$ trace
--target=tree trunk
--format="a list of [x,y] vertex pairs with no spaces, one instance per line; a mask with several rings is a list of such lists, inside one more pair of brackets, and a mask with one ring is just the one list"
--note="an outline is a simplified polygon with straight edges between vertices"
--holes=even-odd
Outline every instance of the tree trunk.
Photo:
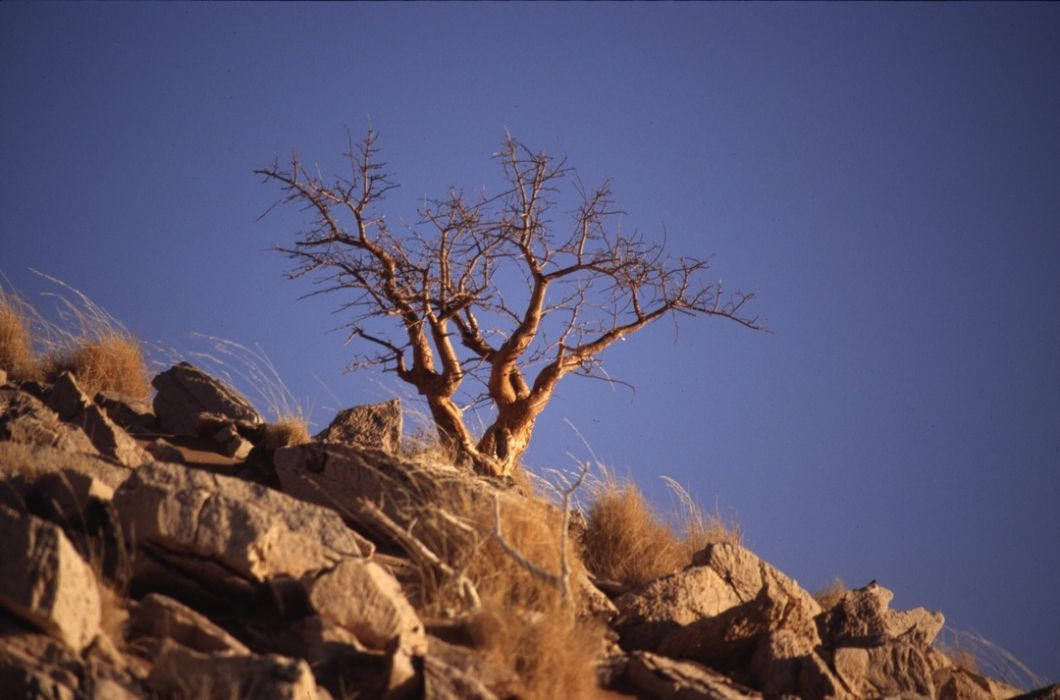
[[486,431],[476,446],[476,450],[481,457],[485,458],[483,466],[475,465],[478,469],[492,476],[509,476],[529,444],[538,412],[531,409],[523,400],[500,409],[497,419]]

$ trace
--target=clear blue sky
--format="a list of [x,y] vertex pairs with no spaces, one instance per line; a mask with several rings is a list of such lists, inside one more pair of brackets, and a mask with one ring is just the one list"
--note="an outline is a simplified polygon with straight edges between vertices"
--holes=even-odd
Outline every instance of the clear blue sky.
[[712,274],[759,296],[755,306],[773,334],[763,335],[711,320],[659,325],[608,352],[609,371],[638,385],[635,394],[569,378],[540,422],[528,460],[533,467],[563,466],[589,453],[563,420],[572,420],[599,457],[665,504],[661,473],[677,478],[703,502],[739,516],[752,548],[813,590],[838,575],[853,586],[875,578],[896,591],[896,607],[933,607],[1016,653],[1040,673],[1060,681],[1060,147],[1060,4],[557,5],[1,4],[0,9],[0,269],[31,296],[45,288],[26,268],[42,269],[85,291],[144,338],[187,349],[192,331],[263,345],[297,395],[314,400],[319,424],[337,407],[314,374],[346,405],[388,397],[390,377],[340,374],[352,354],[334,334],[336,298],[296,301],[305,288],[282,280],[286,262],[268,247],[289,241],[301,217],[292,209],[255,221],[278,194],[251,172],[295,148],[327,171],[340,167],[345,125],[360,134],[371,119],[402,189],[391,198],[391,217],[414,221],[416,200],[452,184],[470,188],[498,183],[490,155],[508,130],[535,148],[566,155],[588,183],[610,176],[629,225],[654,235],[665,226],[673,253],[716,256]]

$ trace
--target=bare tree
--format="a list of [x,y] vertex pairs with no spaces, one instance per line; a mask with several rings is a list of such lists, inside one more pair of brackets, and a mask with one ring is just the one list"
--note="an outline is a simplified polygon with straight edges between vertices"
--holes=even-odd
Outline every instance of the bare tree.
[[[393,231],[378,207],[395,185],[378,158],[377,133],[370,130],[363,142],[349,144],[350,175],[330,181],[306,169],[296,153],[284,168],[277,161],[256,173],[279,184],[284,194],[277,203],[297,203],[310,213],[311,225],[299,233],[293,245],[276,248],[296,262],[288,277],[311,277],[321,287],[307,296],[338,291],[346,296],[339,310],[353,314],[345,329],[374,352],[360,355],[352,366],[380,365],[414,387],[425,398],[442,443],[454,459],[471,462],[480,473],[506,476],[528,445],[536,419],[550,400],[560,379],[569,374],[612,380],[603,370],[599,355],[612,344],[669,315],[718,316],[758,331],[758,319],[742,312],[752,294],[723,295],[720,285],[703,280],[708,260],[666,257],[663,244],[622,232],[608,181],[594,189],[584,188],[563,160],[532,151],[509,136],[495,157],[503,171],[505,188],[499,195],[472,197],[452,188],[444,199],[424,201],[417,225]],[[465,423],[464,411],[480,401],[492,404],[496,412],[493,422],[477,440]],[[571,180],[577,203],[566,226],[552,221],[561,183]]]

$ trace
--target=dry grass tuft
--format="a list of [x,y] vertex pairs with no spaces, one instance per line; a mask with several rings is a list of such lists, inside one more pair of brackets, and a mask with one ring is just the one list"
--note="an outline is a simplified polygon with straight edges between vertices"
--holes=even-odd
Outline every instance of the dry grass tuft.
[[656,516],[637,487],[629,483],[620,485],[609,478],[594,500],[588,514],[586,531],[583,544],[586,566],[601,578],[628,582],[637,585],[679,570],[691,562],[689,552],[670,527]]
[[599,577],[639,585],[682,569],[690,564],[694,553],[713,543],[726,542],[740,544],[741,535],[737,525],[727,524],[717,512],[706,514],[696,505],[685,489],[671,479],[663,478],[679,501],[683,533],[679,533],[669,524],[660,518],[650,506],[639,489],[631,482],[619,483],[612,473],[602,468],[604,477],[597,487],[587,518],[587,528],[583,544],[586,566]]
[[948,658],[956,666],[966,671],[991,678],[1019,689],[1027,690],[1043,687],[1048,684],[1048,680],[1034,672],[1010,652],[973,631],[957,629],[946,624],[940,631],[934,643],[935,648]]
[[13,292],[9,292],[0,287],[0,369],[6,370],[12,378],[18,380],[35,378],[35,360],[30,332],[28,305],[20,296]]
[[847,593],[849,589],[840,577],[836,576],[833,580],[822,589],[812,595],[820,606],[822,610],[827,611],[834,607],[843,597]]
[[[597,686],[595,666],[603,645],[603,631],[594,623],[575,619],[571,604],[564,599],[560,588],[538,578],[508,555],[492,534],[496,523],[493,496],[489,490],[472,490],[458,484],[467,477],[458,477],[450,484],[440,482],[440,497],[417,520],[414,534],[473,583],[483,604],[472,621],[473,636],[482,653],[494,663],[512,670],[519,677],[520,688],[501,690],[528,698],[579,698],[592,696]],[[499,494],[503,539],[534,566],[557,577],[562,572],[562,511],[546,501],[509,492]],[[429,615],[446,615],[452,594],[443,585],[434,585],[426,575],[418,595],[421,611]],[[583,569],[575,545],[566,537],[567,559],[574,579]]]
[[42,278],[61,288],[64,292],[43,294],[55,301],[55,321],[50,320],[16,292],[0,289],[0,367],[7,369],[15,379],[41,379],[52,382],[64,371],[70,371],[76,375],[80,385],[90,396],[101,390],[115,391],[145,400],[150,394],[150,378],[142,344],[120,322],[78,290],[56,278],[34,271]]
[[273,450],[285,447],[306,444],[312,440],[305,419],[297,416],[293,416],[280,419],[275,422],[267,424],[264,428],[264,444],[267,449]]
[[484,610],[477,616],[473,626],[473,635],[491,662],[511,668],[517,674],[522,688],[508,690],[513,695],[537,700],[572,699],[596,697],[598,685],[595,674],[596,663],[604,647],[603,630],[594,622],[576,620],[569,611],[558,607],[529,613],[509,606],[503,597],[484,599]]
[[76,376],[79,384],[88,396],[93,396],[100,391],[113,391],[139,399],[146,399],[150,396],[151,385],[141,344],[130,335],[114,334],[93,338],[84,338],[76,345],[44,360],[44,376],[47,381],[53,381],[65,371],[69,371]]

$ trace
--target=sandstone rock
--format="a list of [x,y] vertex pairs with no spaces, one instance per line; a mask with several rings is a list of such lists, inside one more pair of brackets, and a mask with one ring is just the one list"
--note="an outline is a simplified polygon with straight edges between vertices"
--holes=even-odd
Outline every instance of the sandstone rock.
[[339,516],[332,511],[305,503],[260,485],[176,465],[155,463],[140,469],[115,492],[114,503],[126,534],[141,545],[149,544],[171,553],[192,555],[215,562],[234,574],[256,583],[284,575],[296,578],[308,572],[332,568],[346,557],[370,556],[375,546],[347,528]]
[[917,695],[934,698],[936,694],[930,666],[923,651],[915,645],[904,642],[893,642],[880,646],[867,648],[859,647],[841,647],[833,652],[833,664],[836,674],[853,693],[860,697],[879,697],[901,695]]
[[1053,684],[1012,698],[1012,700],[1060,700],[1060,684]]
[[195,435],[196,421],[201,413],[212,413],[239,420],[261,423],[263,419],[250,402],[231,388],[187,362],[182,362],[155,376],[151,383],[157,390],[153,404],[159,423],[164,430],[181,435]]
[[749,602],[757,597],[768,581],[774,583],[777,589],[792,599],[812,617],[820,613],[820,608],[813,596],[800,587],[798,583],[741,546],[728,543],[711,544],[693,556],[694,565],[710,566],[725,581],[730,585],[737,598],[742,602]]
[[740,546],[726,543],[711,545],[694,557],[695,564],[712,568],[740,603],[712,616],[703,617],[668,634],[658,645],[658,653],[675,658],[689,658],[716,668],[726,669],[746,666],[762,636],[782,630],[790,630],[816,648],[820,641],[814,619],[821,611],[816,601],[794,581]]
[[625,679],[631,685],[651,698],[661,700],[746,700],[763,697],[760,693],[740,685],[723,675],[692,662],[674,660],[644,651],[636,651],[629,655]]
[[92,402],[81,389],[71,372],[64,372],[55,382],[48,398],[48,405],[57,413],[61,420],[76,425],[82,429],[100,453],[115,460],[128,467],[138,467],[150,458],[127,433],[110,419],[99,406]]
[[246,458],[254,448],[253,443],[241,436],[235,425],[227,425],[216,433],[211,436],[212,440],[220,445],[222,449],[222,453],[237,460],[242,460]]
[[[275,450],[273,463],[283,491],[308,502],[339,510],[347,519],[355,520],[351,506],[361,497],[380,504],[387,515],[400,522],[409,505],[440,502],[443,485],[440,473],[429,472],[421,467],[381,451],[336,443],[311,443]],[[369,530],[369,534],[386,541],[387,533]],[[370,524],[358,523],[369,529]],[[471,480],[461,479],[465,485]],[[455,469],[451,478],[456,478]]]
[[[476,679],[493,693],[503,697],[515,694],[514,689],[518,688],[518,678],[510,669],[496,665],[482,655],[465,646],[449,643],[429,633],[428,638],[428,652],[424,663],[430,660],[448,667],[445,675],[449,675],[454,671],[464,677]],[[430,684],[430,672],[425,670],[425,677]]]
[[937,689],[937,700],[998,700],[1011,697],[1013,694],[996,695],[987,679],[977,674],[971,673],[963,669],[953,668],[942,673],[936,672],[933,676],[933,681]]
[[322,700],[330,696],[318,688],[307,662],[274,655],[203,654],[171,642],[165,642],[147,679],[147,685],[161,697],[201,698],[210,700],[232,698],[254,698],[258,700]]
[[63,423],[55,413],[36,398],[22,391],[3,389],[0,392],[0,441],[10,441],[18,443],[54,447],[65,452],[92,454],[99,453],[84,431]]
[[157,461],[180,464],[185,462],[185,458],[179,448],[163,438],[157,438],[144,446],[144,450],[152,456]]
[[79,655],[46,635],[28,632],[12,623],[5,621],[0,623],[0,686],[4,698],[32,698],[36,700],[131,700],[143,698],[146,694],[140,683],[128,672],[112,667],[94,657],[90,649]]
[[424,660],[424,683],[423,700],[497,700],[497,696],[484,684],[474,676],[444,662],[433,656],[427,656]]
[[812,643],[789,630],[780,630],[764,636],[759,642],[751,662],[750,669],[756,685],[766,696],[795,695],[801,698],[838,698],[851,697],[842,684],[833,674],[824,661],[818,657]]
[[715,570],[707,566],[694,566],[677,573],[659,578],[640,589],[622,596],[615,602],[621,615],[616,624],[625,648],[655,650],[664,637],[681,627],[695,622],[704,617],[715,616],[743,602]]
[[658,646],[658,653],[669,657],[691,659],[720,670],[727,670],[745,667],[749,662],[757,644],[764,635],[781,630],[789,630],[816,646],[819,642],[809,612],[798,599],[793,598],[773,579],[766,579],[763,587],[755,599],[731,608],[716,616],[702,618],[667,635]]
[[78,653],[89,645],[98,633],[101,616],[100,597],[92,570],[81,558],[57,525],[0,506],[0,598],[0,604],[19,617],[36,625]]
[[333,569],[324,573],[307,577],[304,583],[310,606],[326,621],[332,622],[354,633],[358,640],[370,649],[383,650],[395,648],[413,656],[422,656],[426,650],[426,637],[423,625],[407,600],[397,580],[376,563],[360,559],[346,559]]
[[94,398],[94,402],[101,407],[110,419],[131,434],[148,433],[157,430],[157,420],[148,402],[121,393],[109,391],[99,391]]
[[128,622],[127,633],[129,639],[148,638],[159,640],[171,640],[191,650],[206,654],[219,653],[231,653],[239,655],[249,655],[250,651],[245,645],[203,615],[171,598],[152,592],[138,602]]
[[887,608],[894,595],[891,591],[873,582],[867,586],[847,592],[838,603],[818,619],[818,627],[826,645],[833,647],[848,646],[879,646],[899,637],[924,649],[930,646],[944,623],[943,615],[920,608],[902,612],[892,611]]
[[379,449],[395,454],[400,446],[402,427],[402,412],[399,398],[387,402],[357,406],[340,411],[329,425],[314,438],[318,441],[344,443],[368,448]]

